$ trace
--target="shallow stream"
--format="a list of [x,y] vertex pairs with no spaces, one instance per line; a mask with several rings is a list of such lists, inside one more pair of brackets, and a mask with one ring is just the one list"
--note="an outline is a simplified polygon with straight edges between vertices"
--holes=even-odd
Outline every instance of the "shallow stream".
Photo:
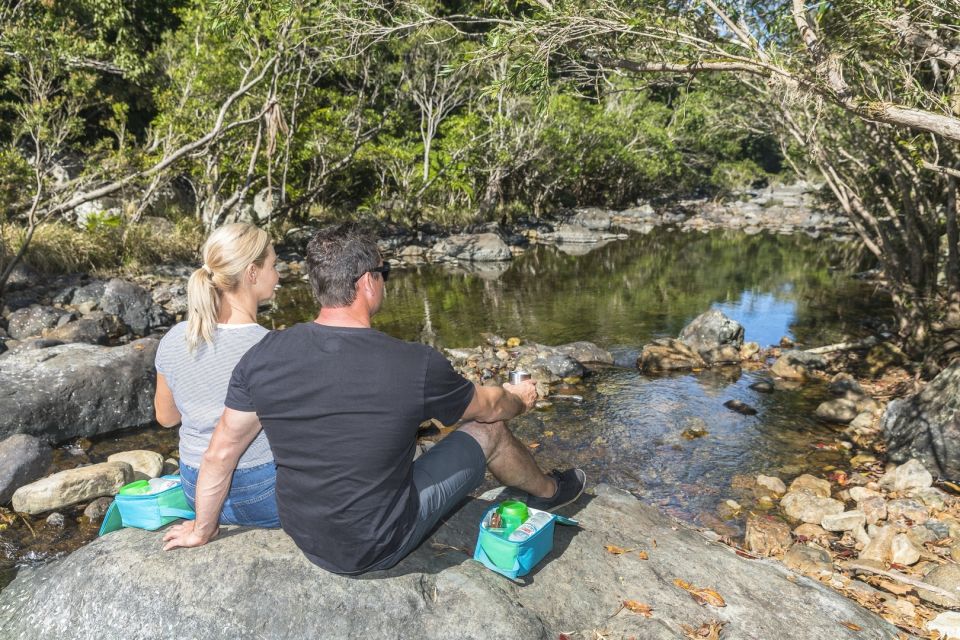
[[[653,338],[678,335],[684,325],[711,306],[744,324],[747,339],[768,347],[786,336],[806,348],[867,335],[889,316],[889,302],[870,285],[849,277],[862,266],[855,248],[800,236],[748,235],[730,232],[684,233],[659,229],[600,247],[534,247],[511,262],[478,270],[429,265],[394,270],[388,284],[388,296],[374,326],[397,337],[427,342],[441,348],[479,345],[485,332],[551,345],[586,339],[613,352],[620,366],[599,371],[584,379],[581,402],[557,400],[550,409],[519,418],[512,427],[544,467],[582,466],[592,482],[607,482],[630,491],[680,517],[730,535],[739,534],[743,520],[723,512],[722,502],[737,495],[730,484],[737,475],[764,473],[788,480],[801,473],[841,464],[849,454],[832,447],[838,432],[813,416],[814,408],[828,395],[821,384],[763,394],[748,388],[765,373],[736,368],[681,375],[645,376],[633,366],[641,347]],[[12,575],[13,562],[40,562],[81,545],[95,536],[95,527],[79,518],[78,511],[69,513],[65,529],[51,529],[40,518],[0,533],[0,555],[7,556],[5,572],[0,559],[0,588]],[[176,450],[176,434],[154,426],[69,445],[57,451],[60,468],[101,461],[115,451],[144,448],[166,454]],[[274,309],[260,321],[278,328],[314,318],[315,306],[307,284],[284,284]],[[727,410],[722,403],[733,398],[757,408],[757,415],[747,416]],[[681,435],[686,430],[706,430],[705,436],[687,440]]]

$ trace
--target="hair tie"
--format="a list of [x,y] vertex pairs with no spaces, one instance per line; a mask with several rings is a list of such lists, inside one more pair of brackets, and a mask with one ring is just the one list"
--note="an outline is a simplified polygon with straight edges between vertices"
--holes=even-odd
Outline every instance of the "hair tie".
[[200,267],[209,275],[212,276],[213,272],[211,268],[205,263]]

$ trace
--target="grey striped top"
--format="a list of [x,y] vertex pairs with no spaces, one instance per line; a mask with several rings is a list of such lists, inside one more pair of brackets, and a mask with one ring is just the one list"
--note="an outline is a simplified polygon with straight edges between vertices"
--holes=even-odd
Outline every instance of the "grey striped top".
[[[164,376],[173,394],[175,403],[182,417],[179,451],[181,463],[198,468],[214,429],[223,411],[228,385],[235,365],[251,346],[257,344],[269,331],[257,324],[221,324],[217,327],[212,346],[203,341],[192,355],[186,344],[186,322],[181,322],[170,329],[159,344],[155,362],[156,370]],[[261,431],[242,456],[237,468],[247,468],[273,461],[273,457],[264,433]]]

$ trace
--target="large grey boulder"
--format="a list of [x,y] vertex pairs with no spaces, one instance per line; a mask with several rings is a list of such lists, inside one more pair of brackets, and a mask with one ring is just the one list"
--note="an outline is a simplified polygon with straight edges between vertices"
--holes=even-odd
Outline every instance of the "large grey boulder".
[[167,320],[161,308],[155,304],[151,295],[147,290],[133,283],[115,277],[106,284],[98,306],[103,312],[120,317],[128,328],[136,335],[146,335],[150,329],[163,325]]
[[[281,530],[229,528],[204,548],[160,552],[162,532],[126,529],[101,538],[61,560],[36,569],[25,568],[0,595],[0,638],[105,638],[284,639],[317,638],[556,639],[562,632],[573,637],[594,637],[595,630],[610,638],[683,639],[682,624],[697,626],[713,619],[723,622],[723,640],[767,638],[789,639],[887,639],[896,637],[897,629],[845,597],[770,560],[747,560],[626,494],[600,485],[594,498],[582,498],[577,514],[585,529],[557,527],[553,552],[527,578],[512,582],[471,560],[478,522],[489,503],[474,499],[449,518],[419,549],[392,570],[354,578],[331,575],[309,563]],[[700,605],[673,581],[677,579],[718,592],[726,601],[723,607]],[[628,598],[651,606],[650,619],[620,609]],[[634,553],[608,554],[605,544],[646,551],[646,561]]]
[[901,464],[915,457],[935,475],[955,480],[960,479],[960,389],[960,362],[956,362],[946,368],[925,386],[919,393],[892,401],[888,404],[881,421],[881,427],[887,444],[889,460]]
[[10,337],[17,340],[40,335],[45,329],[56,327],[62,316],[69,315],[61,309],[43,305],[33,305],[15,311],[9,316],[7,331]]
[[125,333],[124,323],[116,316],[106,314],[101,311],[95,311],[86,316],[43,332],[43,337],[67,343],[107,344],[111,338],[117,338]]
[[439,255],[459,260],[480,262],[489,261],[507,261],[512,259],[512,254],[508,245],[496,233],[480,233],[478,234],[461,234],[453,235],[441,240],[433,247],[432,252]]
[[0,438],[17,433],[27,433],[52,442],[59,442],[72,437],[93,435],[148,423],[153,419],[153,398],[155,387],[155,370],[153,366],[158,340],[152,337],[141,339],[119,347],[105,347],[78,343],[55,346],[45,349],[5,354],[0,360]]
[[574,224],[583,227],[592,231],[609,231],[612,225],[613,211],[595,208],[578,209],[570,221]]
[[24,434],[16,434],[0,441],[0,504],[7,504],[17,489],[35,480],[44,474],[52,461],[52,451],[49,445],[40,439]]
[[614,359],[612,354],[608,351],[599,347],[593,343],[585,341],[579,341],[561,345],[554,347],[554,351],[561,354],[569,356],[581,364],[586,366],[593,365],[614,365]]
[[734,357],[739,361],[739,349],[743,345],[744,329],[737,321],[731,319],[718,310],[710,310],[698,316],[681,331],[679,339],[696,351],[709,363],[718,360],[714,355],[720,353],[724,347],[733,347]]

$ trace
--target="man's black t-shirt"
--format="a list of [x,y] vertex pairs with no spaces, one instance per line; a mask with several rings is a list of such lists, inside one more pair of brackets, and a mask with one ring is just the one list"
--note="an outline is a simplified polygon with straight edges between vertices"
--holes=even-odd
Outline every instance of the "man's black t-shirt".
[[234,410],[257,413],[277,464],[276,495],[282,527],[310,559],[324,568],[337,573],[360,573],[404,544],[418,512],[418,497],[411,481],[416,429],[425,420],[434,418],[449,426],[459,420],[474,396],[474,384],[457,374],[446,359],[429,346],[401,341],[373,329],[332,327],[309,322],[269,334],[243,356],[233,373],[224,405]]

